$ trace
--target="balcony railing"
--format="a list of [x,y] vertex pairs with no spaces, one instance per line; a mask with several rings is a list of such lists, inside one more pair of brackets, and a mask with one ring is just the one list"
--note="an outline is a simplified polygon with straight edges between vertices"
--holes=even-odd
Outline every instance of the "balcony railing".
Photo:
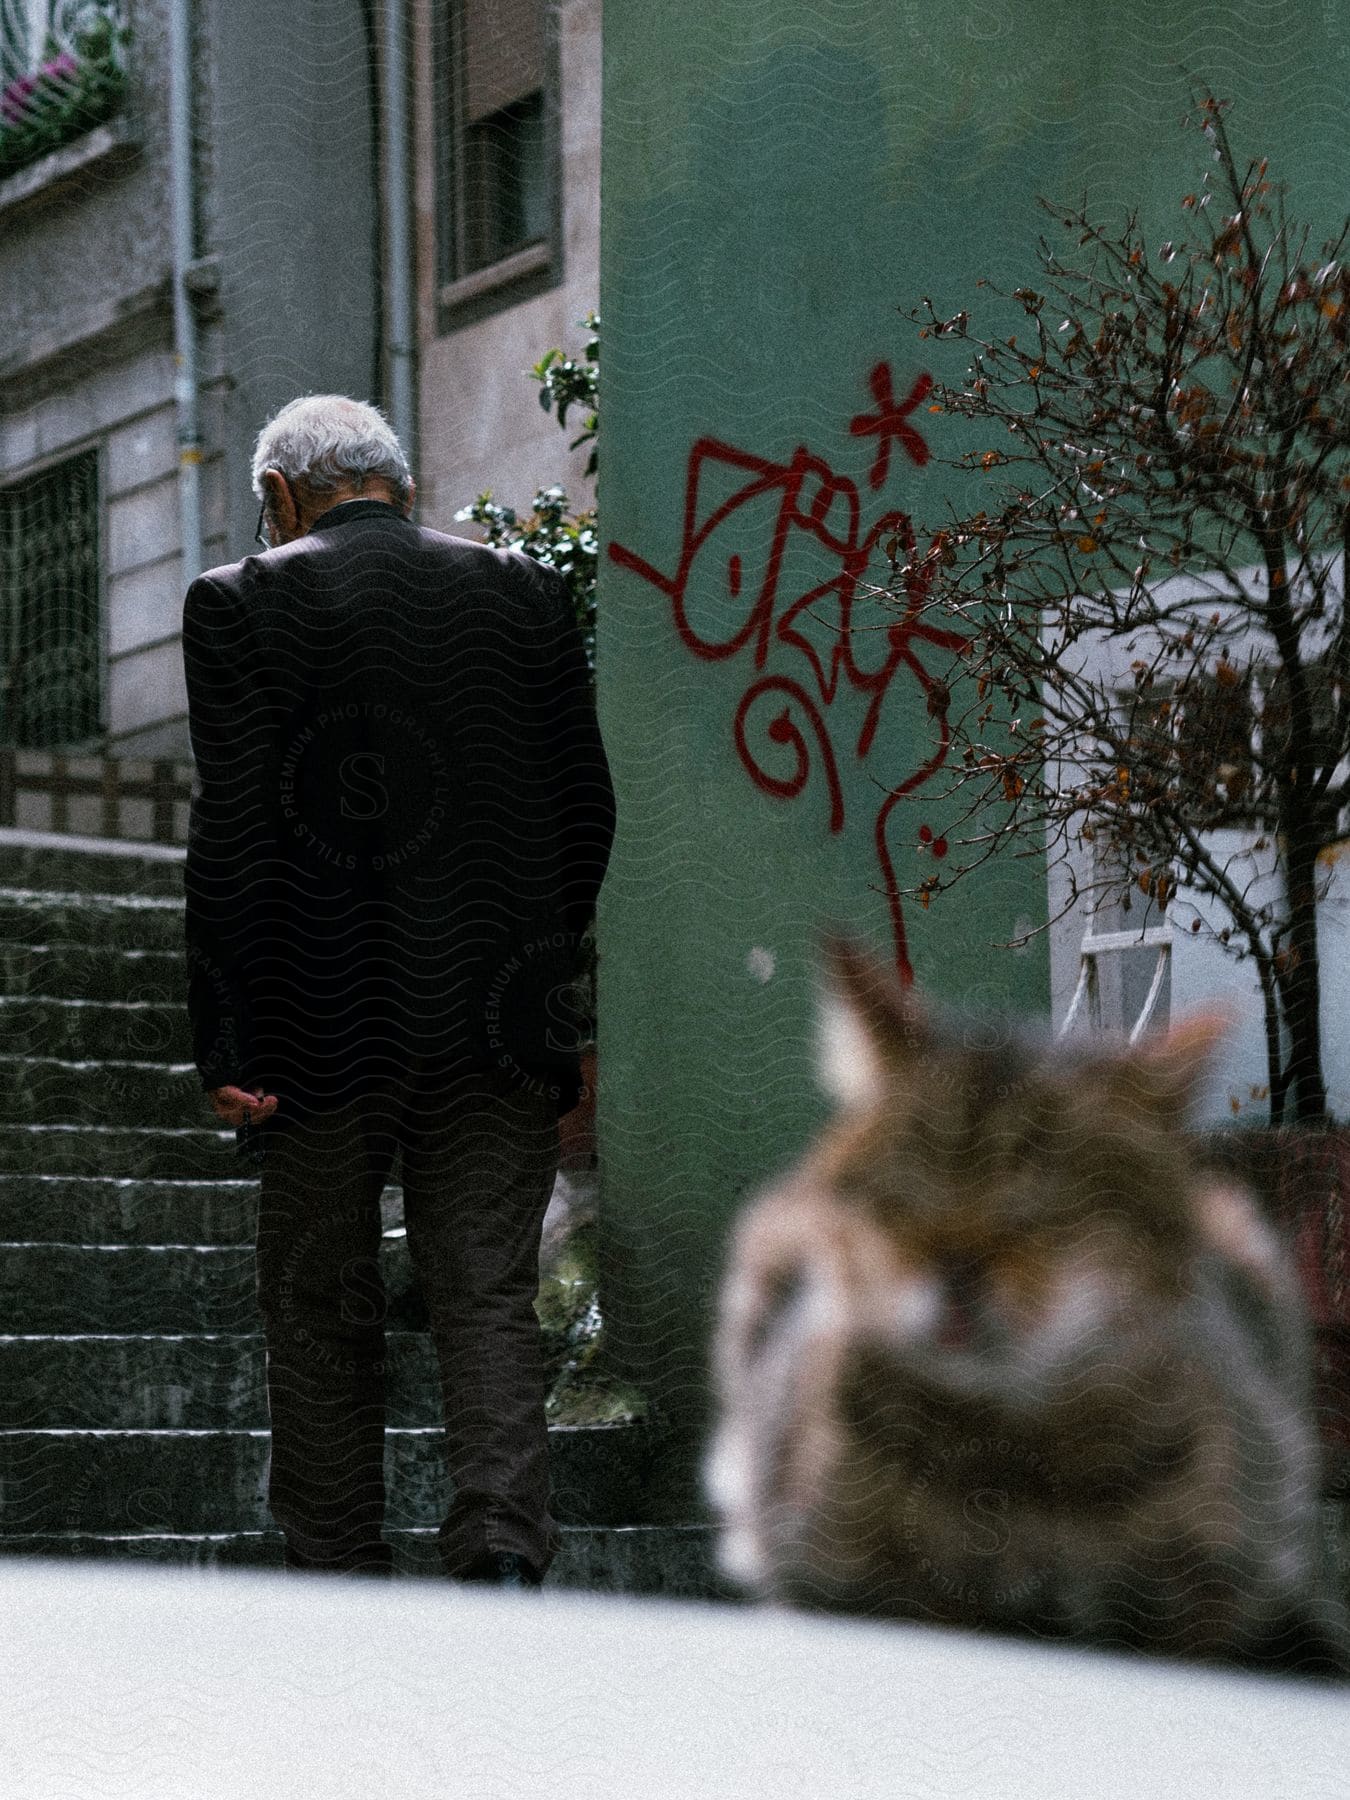
[[0,0],[0,179],[86,133],[115,114],[123,103],[126,81],[124,57],[129,38],[122,0]]

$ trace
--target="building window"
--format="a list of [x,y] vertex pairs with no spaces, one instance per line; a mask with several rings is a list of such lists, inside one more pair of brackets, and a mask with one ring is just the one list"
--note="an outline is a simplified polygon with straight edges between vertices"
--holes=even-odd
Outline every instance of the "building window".
[[95,128],[122,107],[126,83],[123,55],[130,36],[120,0],[0,0],[0,179]]
[[98,456],[90,450],[0,489],[0,745],[37,749],[91,748],[102,736],[102,635],[101,631]]
[[[1215,671],[1189,677],[1184,686],[1160,680],[1142,694],[1121,694],[1122,717],[1128,722],[1131,744],[1137,746],[1142,777],[1135,785],[1143,803],[1148,804],[1147,780],[1161,781],[1165,792],[1183,803],[1189,822],[1201,829],[1274,829],[1278,815],[1276,776],[1290,756],[1288,680],[1278,668],[1262,663],[1221,662]],[[1340,679],[1332,657],[1304,664],[1303,675],[1308,691],[1310,746],[1316,765],[1327,768],[1338,785],[1345,772],[1337,758],[1340,739],[1336,724]]]
[[546,0],[443,0],[437,11],[438,27],[436,96],[439,162],[437,272],[442,330],[452,328],[501,305],[514,304],[560,280],[557,54],[552,5]]

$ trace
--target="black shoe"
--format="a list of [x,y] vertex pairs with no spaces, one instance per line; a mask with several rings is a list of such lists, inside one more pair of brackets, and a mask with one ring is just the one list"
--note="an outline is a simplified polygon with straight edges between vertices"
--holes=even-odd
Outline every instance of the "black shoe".
[[459,1580],[517,1590],[536,1590],[542,1585],[542,1578],[527,1558],[515,1552],[488,1552],[477,1559],[460,1575]]

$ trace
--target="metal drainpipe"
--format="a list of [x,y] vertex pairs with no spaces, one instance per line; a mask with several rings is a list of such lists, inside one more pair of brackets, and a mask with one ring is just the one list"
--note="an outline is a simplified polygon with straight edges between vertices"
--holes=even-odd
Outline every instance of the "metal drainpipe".
[[192,118],[191,0],[170,0],[170,108],[169,131],[173,248],[173,296],[180,522],[184,584],[194,579],[202,570],[202,534],[200,468],[202,455],[200,423],[197,326],[187,274],[195,259]]
[[416,456],[415,369],[415,300],[412,275],[413,241],[407,146],[408,124],[407,83],[407,0],[383,0],[384,71],[384,207],[388,253],[388,409],[390,421],[412,466]]

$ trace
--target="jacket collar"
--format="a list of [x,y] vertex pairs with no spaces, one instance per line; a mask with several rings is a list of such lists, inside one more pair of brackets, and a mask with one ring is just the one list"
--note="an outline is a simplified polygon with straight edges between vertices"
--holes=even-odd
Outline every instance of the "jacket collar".
[[310,533],[342,524],[365,517],[383,514],[407,523],[400,509],[390,503],[374,498],[358,498],[337,503],[316,517],[309,529]]

